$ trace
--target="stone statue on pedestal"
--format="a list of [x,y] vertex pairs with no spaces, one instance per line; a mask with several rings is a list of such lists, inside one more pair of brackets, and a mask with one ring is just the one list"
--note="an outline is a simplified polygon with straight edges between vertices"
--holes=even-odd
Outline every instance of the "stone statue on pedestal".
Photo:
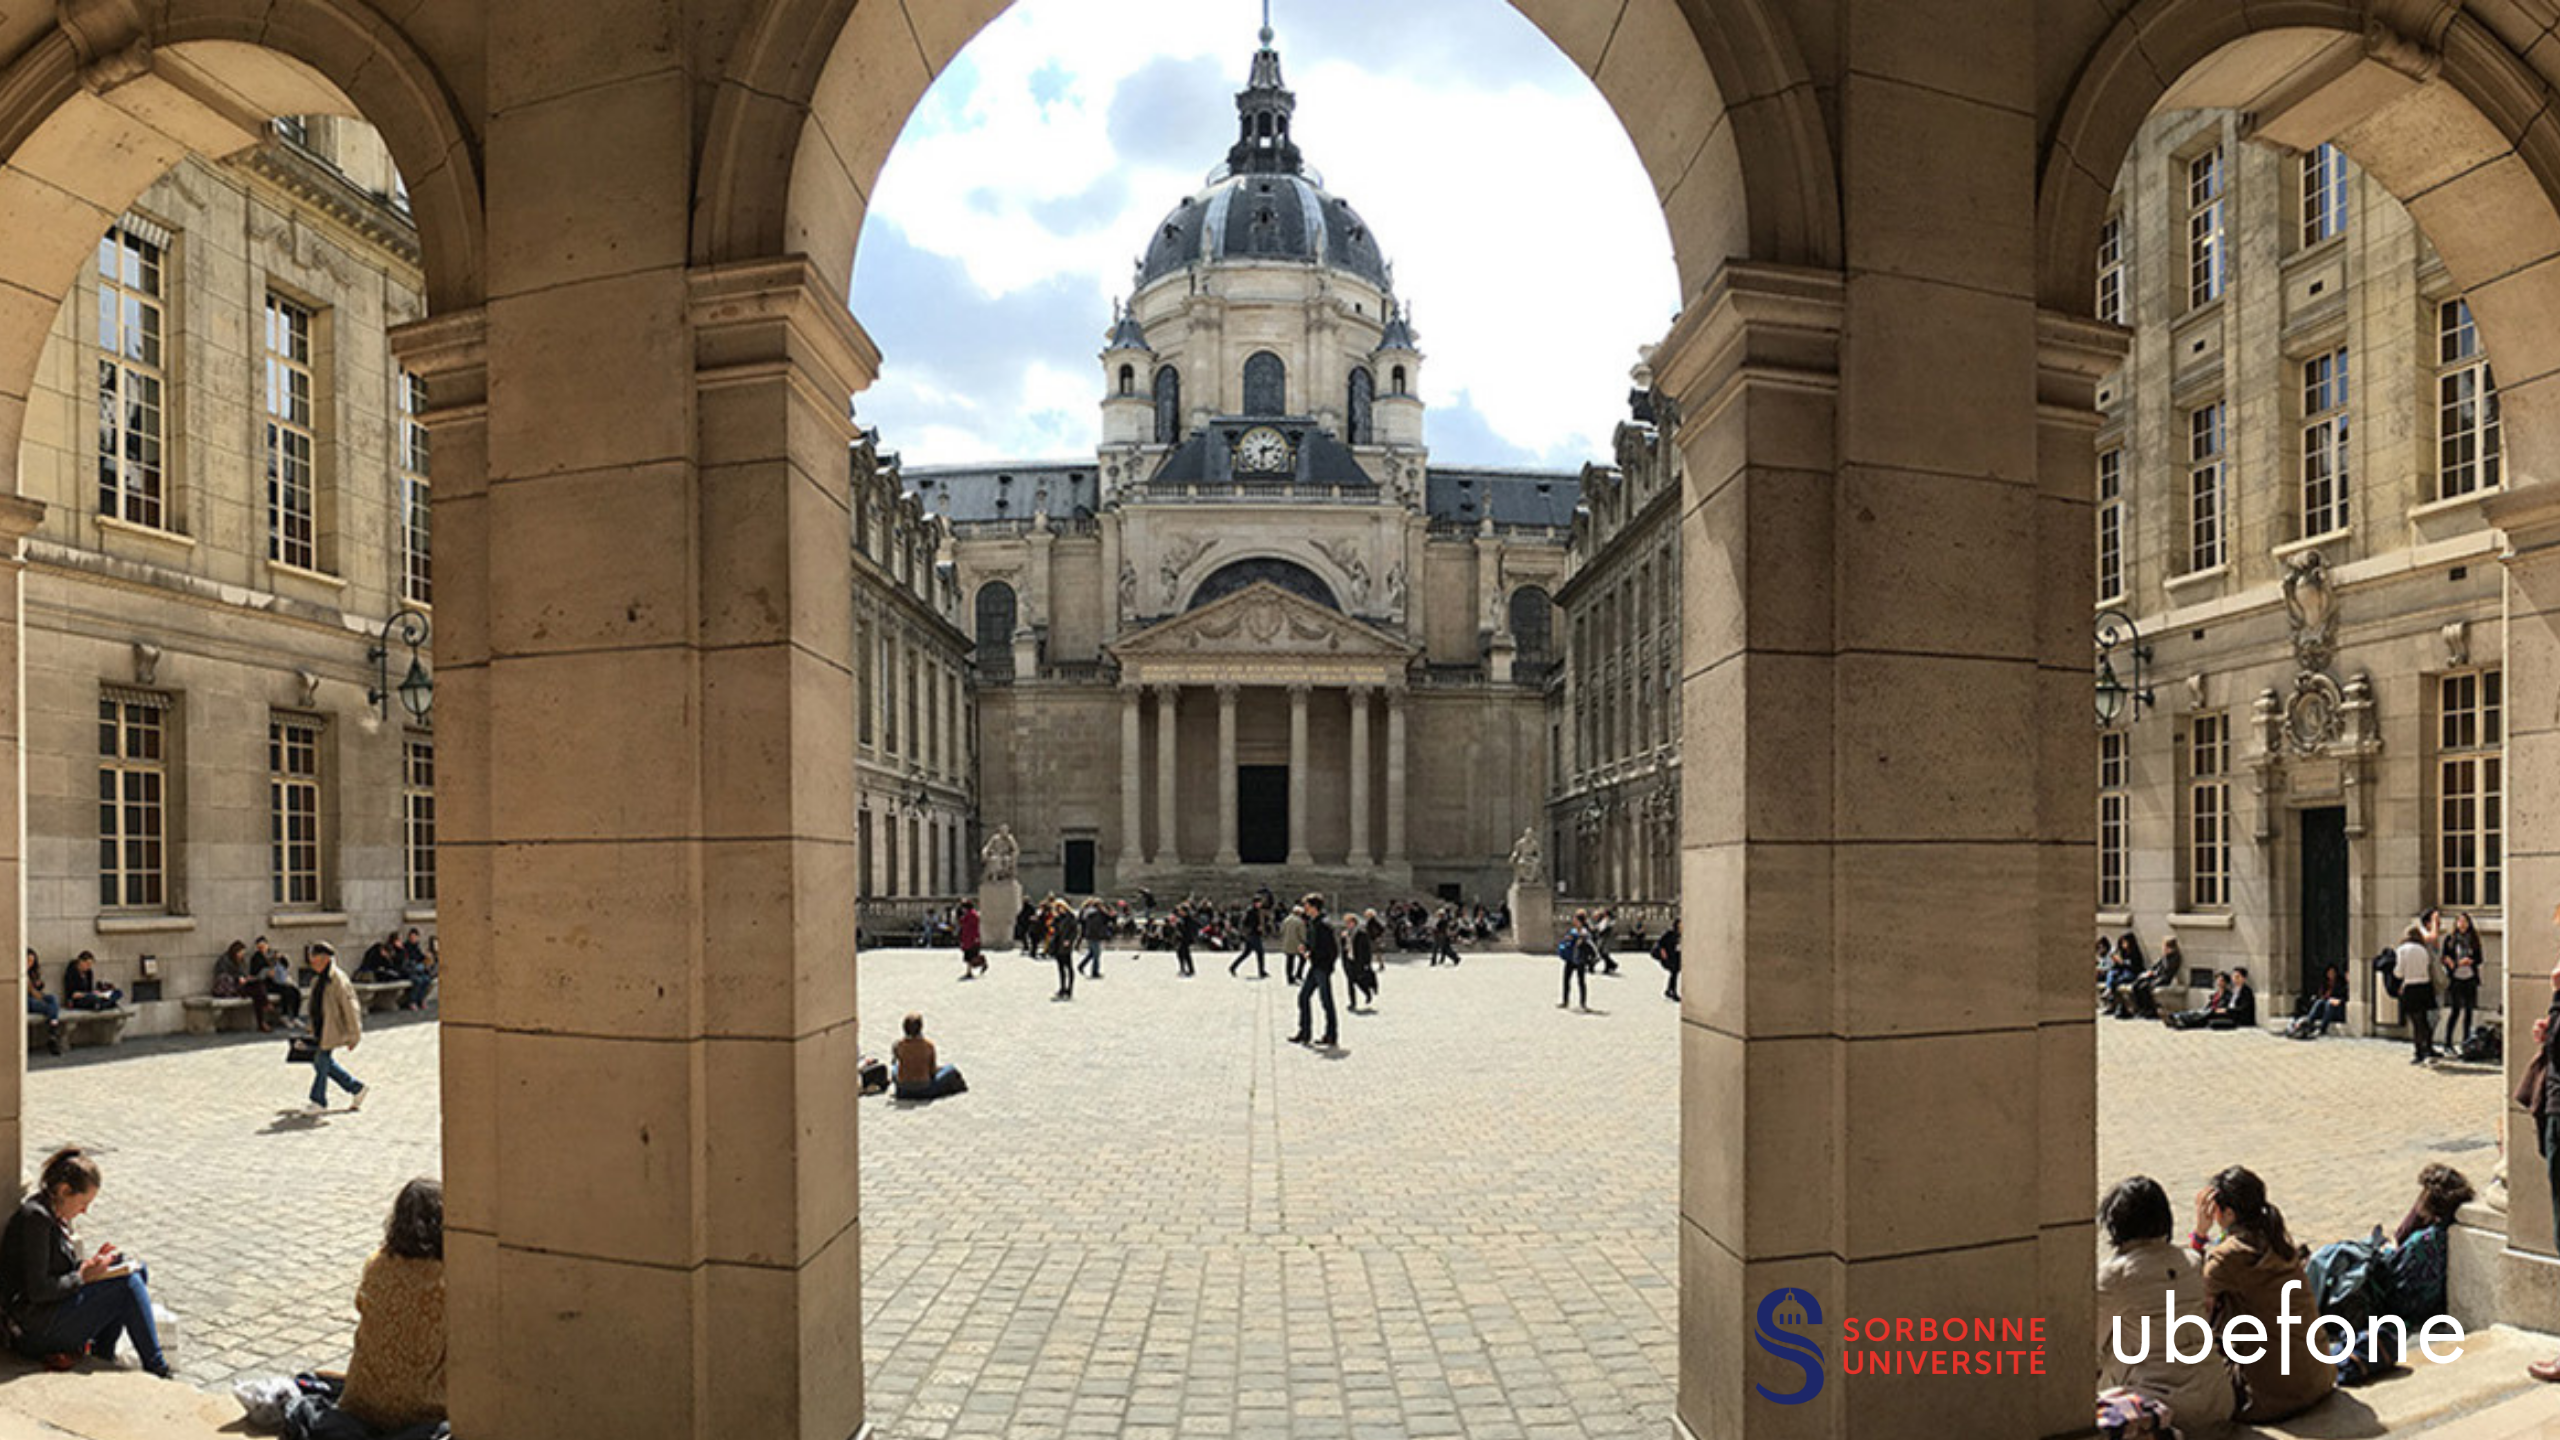
[[1013,881],[1017,878],[1020,853],[1019,844],[1011,834],[1009,826],[999,825],[988,838],[981,850],[981,882]]
[[1532,886],[1543,882],[1543,850],[1533,824],[1524,828],[1510,852],[1510,862],[1513,868],[1515,885]]

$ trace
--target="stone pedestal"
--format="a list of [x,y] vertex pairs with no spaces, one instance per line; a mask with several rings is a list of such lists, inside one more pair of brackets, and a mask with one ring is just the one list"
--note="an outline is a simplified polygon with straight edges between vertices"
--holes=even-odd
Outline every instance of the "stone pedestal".
[[992,951],[1002,949],[1012,933],[1012,927],[1023,900],[1022,887],[1018,877],[980,882],[977,891],[983,949]]
[[1556,931],[1552,890],[1546,881],[1525,884],[1515,882],[1508,890],[1508,903],[1514,944],[1517,949],[1534,954],[1551,953],[1559,937]]

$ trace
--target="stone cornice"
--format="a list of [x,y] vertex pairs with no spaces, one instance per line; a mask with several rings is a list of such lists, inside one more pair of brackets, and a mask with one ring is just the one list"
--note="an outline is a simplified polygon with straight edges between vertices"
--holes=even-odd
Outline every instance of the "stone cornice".
[[[876,379],[882,359],[878,348],[806,256],[793,256],[696,268],[690,274],[690,317],[695,331],[697,372],[710,377],[727,371],[748,375],[768,364],[786,360],[813,371],[820,382],[845,395],[857,394]],[[845,421],[848,440],[853,432],[849,415]]]
[[286,140],[275,139],[254,149],[238,162],[249,172],[271,182],[410,270],[409,283],[423,289],[423,251],[413,220],[386,197],[360,189],[333,166]]
[[1684,434],[1707,423],[1746,385],[1763,385],[1830,395],[1838,390],[1840,344],[1845,308],[1845,278],[1840,272],[1751,262],[1728,262],[1675,322],[1652,358],[1657,386],[1679,406]]

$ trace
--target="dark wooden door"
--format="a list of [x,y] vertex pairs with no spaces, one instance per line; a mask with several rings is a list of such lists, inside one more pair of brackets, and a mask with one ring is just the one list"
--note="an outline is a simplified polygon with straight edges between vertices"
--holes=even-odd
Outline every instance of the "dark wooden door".
[[1242,765],[1237,769],[1237,852],[1246,864],[1281,864],[1287,860],[1289,827],[1289,771],[1286,765]]
[[2344,807],[2323,807],[2299,812],[2301,868],[2301,955],[2303,970],[2297,981],[2302,989],[2316,986],[2329,964],[2347,962],[2349,939],[2349,850]]
[[1089,838],[1065,840],[1063,846],[1063,887],[1066,893],[1073,895],[1089,895],[1095,893],[1097,842]]

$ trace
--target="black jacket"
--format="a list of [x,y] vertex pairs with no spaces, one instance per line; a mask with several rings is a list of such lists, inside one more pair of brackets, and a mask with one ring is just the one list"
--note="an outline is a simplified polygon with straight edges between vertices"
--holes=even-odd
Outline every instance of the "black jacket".
[[2240,1028],[2254,1027],[2257,1022],[2257,1013],[2253,986],[2244,982],[2238,987],[2226,1012]]
[[1338,959],[1338,947],[1336,934],[1331,922],[1320,916],[1310,920],[1306,927],[1305,957],[1309,966],[1317,970],[1330,971]]
[[1083,913],[1080,923],[1082,937],[1088,941],[1104,941],[1110,938],[1113,928],[1113,922],[1110,916],[1098,908],[1090,908]]
[[68,1234],[40,1194],[29,1197],[9,1220],[4,1233],[0,1233],[0,1302],[10,1319],[23,1328],[80,1290],[79,1261]]

